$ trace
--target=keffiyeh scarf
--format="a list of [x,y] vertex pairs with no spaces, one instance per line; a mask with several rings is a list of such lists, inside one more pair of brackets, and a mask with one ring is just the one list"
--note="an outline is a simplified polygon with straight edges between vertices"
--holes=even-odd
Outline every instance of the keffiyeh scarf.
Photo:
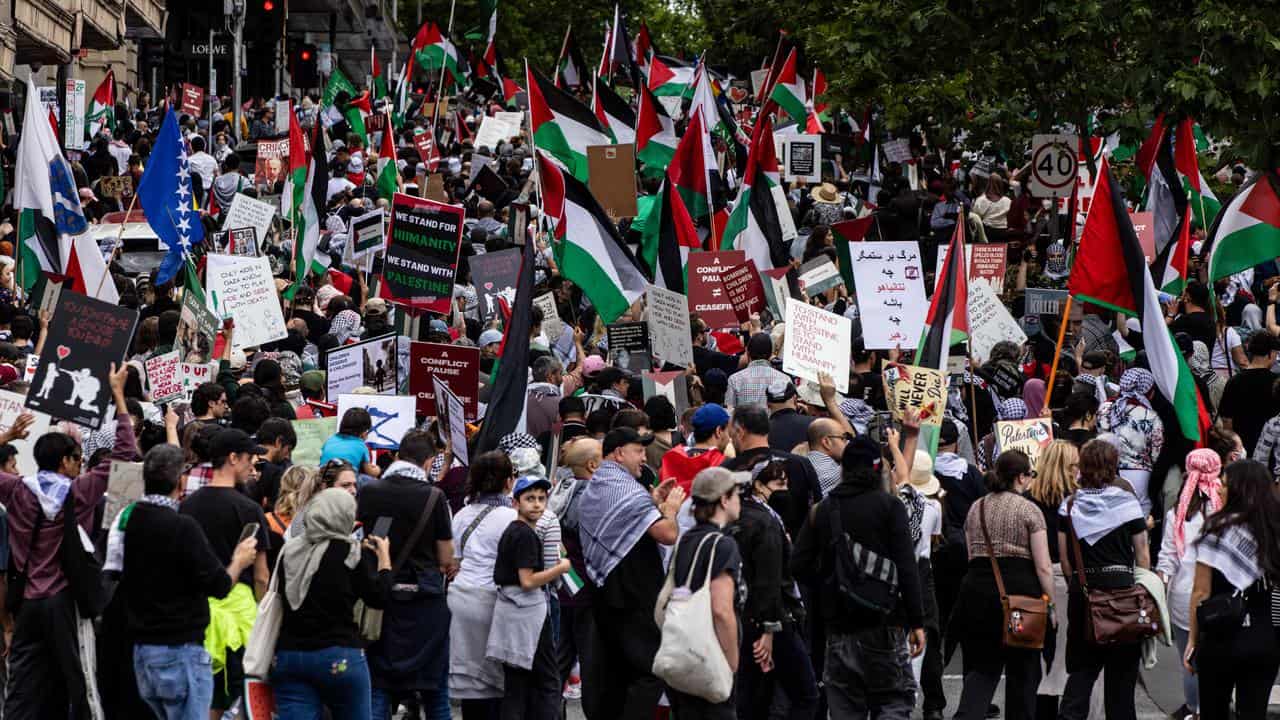
[[1262,576],[1262,572],[1257,563],[1258,553],[1258,545],[1250,531],[1242,525],[1234,525],[1228,527],[1219,534],[1203,535],[1197,544],[1197,561],[1218,570],[1236,589],[1242,591],[1248,588]]
[[1027,415],[1027,407],[1025,402],[1020,398],[1011,398],[1002,402],[997,408],[997,418],[1002,421],[1021,420],[1025,419]]
[[1081,489],[1073,496],[1064,499],[1060,507],[1059,515],[1066,514],[1072,497],[1076,500],[1071,504],[1070,517],[1072,529],[1081,541],[1092,545],[1113,530],[1132,520],[1145,518],[1145,514],[1142,509],[1136,496],[1130,491],[1114,486],[1110,486],[1100,489]]
[[338,340],[339,344],[345,344],[347,340],[359,336],[361,329],[360,317],[354,310],[343,310],[336,315],[330,324],[330,332]]
[[609,575],[633,548],[652,524],[662,517],[650,497],[626,468],[612,460],[605,460],[587,484],[579,501],[579,530],[589,577],[598,586],[603,586]]
[[1215,451],[1203,448],[1191,451],[1186,458],[1187,475],[1178,502],[1173,529],[1176,553],[1179,558],[1183,556],[1186,548],[1185,531],[1184,527],[1190,502],[1196,493],[1204,494],[1210,512],[1203,513],[1207,515],[1221,509],[1222,503],[1221,491],[1222,485],[1220,476],[1221,468],[1221,460]]
[[1109,413],[1109,418],[1110,427],[1115,428],[1122,426],[1130,405],[1138,405],[1148,409],[1152,409],[1150,402],[1146,396],[1154,386],[1154,377],[1148,370],[1141,368],[1129,368],[1121,377],[1119,386],[1120,394],[1112,404]]
[[166,507],[175,512],[179,511],[179,502],[167,496],[155,494],[145,494],[137,501],[123,508],[112,522],[109,531],[107,547],[103,570],[108,571],[122,572],[125,552],[124,535],[128,521],[133,509],[136,504],[147,504],[162,507]]
[[922,523],[925,506],[925,501],[922,495],[913,487],[909,484],[904,484],[898,488],[898,495],[900,499],[906,506],[912,543],[918,543],[922,535]]

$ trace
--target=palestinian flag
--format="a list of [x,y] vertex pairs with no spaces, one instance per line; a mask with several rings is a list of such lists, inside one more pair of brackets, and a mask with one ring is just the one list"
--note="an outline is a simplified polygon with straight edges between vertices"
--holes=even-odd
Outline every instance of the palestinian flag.
[[673,192],[671,182],[664,182],[655,200],[650,206],[648,215],[644,222],[640,245],[640,259],[646,266],[654,284],[676,292],[686,293],[686,269],[689,253],[702,249],[698,233],[679,192]]
[[349,99],[357,96],[358,92],[355,87],[335,63],[323,91],[321,103],[324,108],[335,106],[340,93],[345,93]]
[[778,207],[773,196],[773,187],[781,189],[778,164],[775,152],[771,118],[765,114],[760,120],[755,131],[755,140],[749,156],[743,182],[725,228],[720,248],[727,250],[744,250],[747,258],[754,261],[758,271],[786,265],[789,259],[784,243],[782,226],[779,217]]
[[1280,199],[1277,195],[1276,187],[1280,180],[1270,171],[1259,174],[1246,184],[1219,215],[1211,235],[1211,248],[1209,256],[1209,277],[1211,282],[1237,273],[1280,256]]
[[1152,276],[1159,290],[1176,296],[1181,294],[1185,287],[1188,268],[1188,259],[1191,242],[1191,209],[1188,205],[1183,212],[1183,217],[1179,223],[1174,237],[1157,255],[1151,266]]
[[633,45],[632,55],[642,75],[647,77],[648,73],[651,56],[656,54],[649,31],[646,25],[642,20]]
[[620,5],[615,3],[615,16],[607,35],[604,51],[596,75],[612,85],[614,76],[620,71],[624,72],[633,87],[639,87],[642,78],[631,54],[634,49],[627,33],[625,23],[620,12]]
[[106,129],[115,132],[115,116],[114,109],[115,97],[114,74],[113,69],[108,71],[92,97],[89,109],[86,115],[86,124],[89,138],[93,138]]
[[[500,439],[513,432],[525,431],[528,375],[523,359],[528,357],[532,322],[532,302],[535,267],[533,243],[524,243],[521,264],[516,286],[515,300],[504,323],[504,331],[496,361],[491,374],[491,399],[475,440],[472,457],[497,448]],[[503,357],[516,360],[503,363]]]
[[[938,277],[926,318],[926,325],[917,349],[915,365],[946,373],[951,345],[966,342],[969,329],[967,284],[968,280],[964,250],[967,223],[957,222],[943,266]],[[928,449],[931,456],[936,456],[940,426],[921,423],[921,445]],[[1038,415],[1039,409],[1028,408],[1028,413]]]
[[1197,153],[1198,144],[1194,128],[1198,127],[1191,118],[1187,116],[1179,125],[1175,140],[1175,157],[1177,172],[1181,178],[1196,225],[1202,228],[1210,228],[1221,208],[1221,204],[1212,191],[1200,170]]
[[588,146],[612,144],[612,139],[602,128],[591,110],[566,92],[557,87],[526,63],[526,75],[530,109],[531,125],[534,145],[555,160],[559,165],[584,182],[588,179],[587,150]]
[[374,100],[389,96],[389,86],[388,77],[384,74],[384,70],[377,58],[375,47],[371,46],[370,50],[371,56],[372,78],[372,96]]
[[646,282],[642,270],[609,218],[583,182],[561,169],[545,152],[538,151],[538,157],[544,214],[554,223],[555,249],[562,275],[581,288],[598,312],[601,321],[607,324],[613,322],[645,292]]
[[791,119],[798,124],[803,125],[807,122],[807,114],[803,81],[799,79],[797,72],[797,53],[793,47],[777,77],[770,94],[769,99],[775,103],[786,112]]
[[294,234],[293,251],[294,283],[286,293],[289,298],[305,279],[315,256],[321,229],[321,213],[325,210],[328,179],[328,168],[323,129],[320,124],[316,125],[309,150],[295,113],[290,112],[289,156],[290,168],[282,194],[282,216],[289,219]]
[[496,42],[497,8],[498,0],[482,0],[482,5],[487,18],[487,27],[486,48],[483,57],[484,64],[496,72],[497,60]]
[[720,177],[703,113],[699,110],[695,110],[678,144],[667,172],[669,180],[681,194],[691,216],[697,219],[706,218],[719,209]]
[[1187,197],[1175,166],[1175,161],[1172,149],[1169,143],[1161,143],[1155,154],[1154,162],[1148,177],[1145,207],[1152,215],[1154,246],[1157,251],[1162,251],[1170,244],[1180,231],[1179,227],[1188,204]]
[[425,70],[432,71],[445,70],[455,83],[460,87],[465,86],[465,79],[460,61],[458,50],[435,23],[428,21],[420,29],[414,41],[416,63]]
[[377,161],[377,174],[375,184],[378,198],[385,198],[390,204],[394,194],[399,190],[398,179],[398,171],[396,150],[392,132],[388,129],[383,131],[381,143]]
[[812,88],[812,97],[810,98],[815,112],[820,123],[824,125],[831,122],[831,117],[830,106],[824,102],[819,102],[818,98],[826,94],[828,86],[828,82],[824,72],[819,68],[815,67]]
[[594,78],[593,86],[592,110],[599,124],[612,138],[613,144],[633,144],[636,140],[636,115],[631,109],[628,103],[615,93],[602,78]]
[[1144,178],[1148,178],[1155,163],[1158,150],[1163,143],[1167,129],[1164,120],[1164,114],[1160,113],[1155,120],[1151,132],[1146,140],[1142,143],[1134,157],[1136,165]]
[[648,89],[642,87],[639,92],[639,101],[637,114],[635,139],[637,160],[642,163],[642,175],[653,177],[663,176],[672,159],[679,140],[675,132],[674,122],[667,114],[665,109]]
[[588,75],[582,54],[573,39],[570,26],[566,30],[560,53],[557,62],[555,76],[555,87],[577,88],[581,87]]
[[861,218],[834,223],[829,227],[837,239],[835,245],[839,262],[839,269],[847,289],[852,291],[854,287],[852,244],[864,241],[868,233],[875,223],[875,215],[868,215]]
[[1079,248],[1069,280],[1068,290],[1076,298],[1108,307],[1138,319],[1150,369],[1160,392],[1172,406],[1178,419],[1178,428],[1188,440],[1200,440],[1202,420],[1206,426],[1208,417],[1200,400],[1190,370],[1174,343],[1158,301],[1156,288],[1147,269],[1142,250],[1127,211],[1121,189],[1104,158],[1100,167],[1089,214],[1086,219]]
[[683,65],[670,65],[655,55],[651,58],[648,70],[648,87],[656,97],[691,97],[695,73],[695,67]]

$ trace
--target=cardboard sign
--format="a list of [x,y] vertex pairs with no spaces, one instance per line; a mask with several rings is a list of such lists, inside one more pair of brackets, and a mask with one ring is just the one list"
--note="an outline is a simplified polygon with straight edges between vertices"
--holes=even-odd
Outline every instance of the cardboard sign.
[[205,303],[205,297],[193,292],[184,292],[182,300],[177,344],[182,353],[182,359],[188,362],[205,362],[210,359],[220,325],[218,317],[211,312]]
[[227,229],[251,227],[255,230],[257,238],[267,239],[276,210],[275,205],[251,198],[241,193],[236,193],[223,219],[222,227]]
[[999,453],[1014,449],[1024,452],[1030,460],[1032,469],[1037,466],[1040,454],[1053,441],[1052,422],[1050,418],[1036,418],[1017,421],[998,421],[995,426],[996,447]]
[[564,325],[559,316],[554,293],[548,292],[533,298],[533,305],[542,311],[542,326],[543,334],[549,341],[553,343],[559,340],[564,329]]
[[287,337],[287,332],[268,258],[210,254],[206,258],[207,305],[217,317],[232,317],[235,326],[231,336],[233,349],[258,346]]
[[987,283],[975,283],[968,288],[969,335],[972,352],[980,362],[986,362],[992,349],[999,341],[1010,341],[1020,346],[1028,339],[1022,329]]
[[588,168],[588,183],[591,193],[599,202],[602,208],[613,218],[633,218],[638,214],[635,170],[635,153],[633,144],[587,146]]
[[645,294],[650,341],[655,358],[662,362],[684,367],[693,363],[693,358],[688,298],[683,294],[652,285],[648,285]]
[[120,176],[105,176],[99,179],[99,193],[104,196],[118,199],[132,195],[133,191],[133,176],[125,175]]
[[179,376],[182,387],[183,400],[189,401],[196,388],[203,384],[215,381],[219,366],[217,362],[205,363],[199,363],[179,362]]
[[739,326],[740,322],[722,282],[723,275],[730,269],[746,262],[745,252],[741,250],[714,252],[691,252],[687,264],[688,299],[690,312],[695,313],[713,330]]
[[776,319],[785,317],[787,302],[790,298],[790,288],[787,275],[795,270],[791,267],[785,267],[762,270],[760,274],[769,310]]
[[287,138],[276,140],[260,140],[256,142],[257,149],[255,162],[254,179],[255,185],[259,187],[274,187],[275,184],[284,182],[288,173],[289,143]]
[[653,355],[646,322],[624,322],[609,324],[606,329],[610,364],[634,374],[653,370]]
[[297,437],[297,443],[291,455],[292,462],[297,465],[318,466],[323,444],[337,431],[338,417],[296,420],[290,421]]
[[111,460],[101,529],[109,529],[112,523],[127,505],[140,499],[144,495],[145,485],[142,471],[144,463]]
[[901,138],[887,141],[881,144],[881,149],[887,162],[894,163],[907,163],[911,158],[909,139]]
[[740,322],[747,322],[752,314],[759,313],[765,306],[765,293],[761,278],[753,260],[747,259],[745,263],[735,266],[726,272],[722,279],[723,284]]
[[350,393],[360,387],[370,387],[380,394],[396,394],[396,372],[397,358],[395,333],[332,349],[323,357],[326,374],[326,397],[329,401],[343,394]]
[[944,373],[936,369],[900,364],[894,364],[886,367],[883,373],[886,390],[886,398],[894,420],[901,421],[905,410],[911,408],[919,411],[921,424],[940,428],[947,399],[947,387]]
[[416,398],[418,413],[430,417],[439,413],[432,383],[434,377],[441,377],[462,401],[466,420],[473,421],[479,417],[478,396],[479,388],[480,354],[479,348],[448,344],[412,342],[410,352],[412,369],[409,375],[409,390]]
[[842,283],[842,278],[837,267],[824,255],[819,255],[800,266],[798,282],[801,289],[811,298]]
[[97,430],[113,404],[108,380],[111,364],[121,364],[131,343],[138,320],[138,311],[105,302],[68,290],[60,295],[56,311],[50,323],[38,366],[25,402],[26,407]]
[[364,408],[371,416],[372,426],[365,440],[370,447],[382,449],[397,449],[400,441],[406,433],[414,428],[416,423],[415,408],[415,399],[409,396],[385,395],[344,394],[337,397],[337,418],[342,418],[349,409],[356,408]]
[[867,349],[914,348],[918,343],[928,310],[918,243],[914,241],[858,243],[850,249],[860,318]]
[[1129,216],[1132,222],[1146,261],[1149,265],[1157,255],[1156,249],[1154,212],[1130,212]]
[[664,372],[644,372],[642,376],[643,396],[646,401],[655,396],[665,396],[672,403],[678,418],[690,405],[686,375],[684,371],[668,371]]
[[493,317],[499,313],[499,299],[505,299],[509,306],[513,306],[515,301],[516,288],[522,261],[522,250],[518,248],[509,248],[501,251],[477,255],[469,258],[472,282],[476,289],[479,303],[479,311],[482,319]]
[[202,116],[205,94],[204,88],[196,86],[190,83],[183,83],[181,97],[181,113],[192,115],[198,118]]
[[1024,315],[1038,315],[1043,314],[1062,315],[1062,305],[1065,301],[1068,294],[1068,290],[1063,290],[1036,288],[1025,288],[1025,306]]
[[447,430],[451,449],[454,456],[462,465],[469,465],[469,460],[466,427],[465,413],[462,402],[459,398],[439,376],[432,376],[433,391],[438,409],[437,416]]
[[384,232],[384,211],[380,208],[351,219],[348,242],[352,250],[351,254],[354,259],[358,260],[382,247],[385,241]]
[[782,172],[784,180],[798,180],[805,183],[818,183],[822,181],[822,135],[812,134],[784,136],[783,147],[784,156]]
[[444,314],[449,312],[463,229],[464,208],[396,193],[392,202],[392,216],[381,276],[382,282],[379,289],[381,296],[420,310]]
[[151,393],[151,402],[156,403],[165,403],[183,396],[183,386],[180,371],[179,350],[174,350],[169,352],[149,358],[145,363],[146,376]]
[[[24,476],[35,475],[38,470],[33,451],[35,442],[49,431],[51,419],[47,414],[32,411],[33,422],[29,427],[27,438],[10,440],[9,444],[19,450],[16,457],[19,473]],[[21,394],[6,390],[0,390],[0,432],[7,432],[23,412],[30,412],[24,407],[25,397]],[[33,372],[36,366],[32,364]],[[32,355],[33,360],[38,356]]]
[[799,302],[787,303],[786,316],[786,336],[783,355],[783,372],[818,383],[819,373],[824,372],[831,376],[837,390],[842,393],[847,392],[850,361],[849,351],[852,334],[852,321],[848,318]]

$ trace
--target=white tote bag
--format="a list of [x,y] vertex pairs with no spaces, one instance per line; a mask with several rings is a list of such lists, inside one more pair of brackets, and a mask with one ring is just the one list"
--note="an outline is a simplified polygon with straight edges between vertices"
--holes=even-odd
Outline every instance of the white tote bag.
[[711,603],[711,569],[714,564],[715,547],[720,537],[717,532],[708,559],[706,579],[698,590],[691,593],[687,590],[704,543],[713,535],[705,536],[696,549],[686,577],[678,589],[674,587],[675,558],[679,550],[678,545],[655,609],[655,620],[661,629],[661,642],[653,664],[653,673],[674,689],[716,703],[725,701],[731,694],[734,677],[715,631]]
[[269,675],[282,622],[285,600],[278,591],[280,558],[277,562],[268,590],[264,595],[258,606],[257,615],[250,634],[245,646],[242,664],[245,677],[267,680]]

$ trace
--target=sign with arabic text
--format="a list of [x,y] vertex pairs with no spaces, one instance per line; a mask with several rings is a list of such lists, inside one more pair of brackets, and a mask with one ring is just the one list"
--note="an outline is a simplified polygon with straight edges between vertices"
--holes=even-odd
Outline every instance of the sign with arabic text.
[[928,311],[928,303],[925,295],[921,259],[917,241],[898,242],[859,243],[850,249],[857,299],[866,349],[914,348],[918,343]]

